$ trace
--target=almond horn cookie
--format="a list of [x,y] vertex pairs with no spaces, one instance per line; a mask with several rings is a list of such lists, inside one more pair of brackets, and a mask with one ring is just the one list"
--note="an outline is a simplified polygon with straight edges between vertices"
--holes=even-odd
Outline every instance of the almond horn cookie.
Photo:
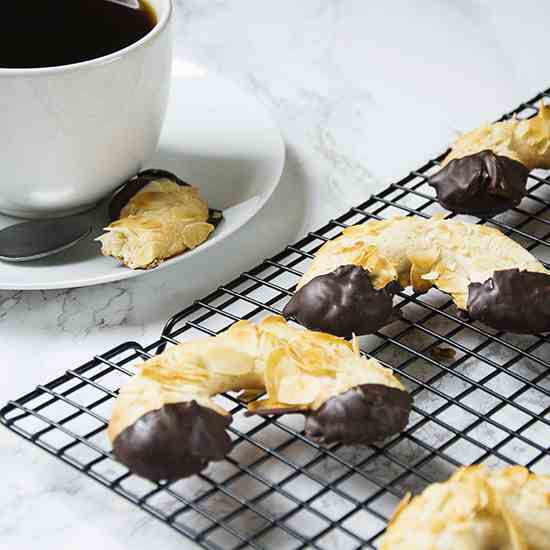
[[451,146],[451,150],[443,162],[444,168],[429,179],[428,183],[435,188],[439,202],[446,208],[454,212],[487,216],[496,214],[518,205],[525,194],[525,188],[529,171],[536,168],[550,169],[550,107],[544,105],[542,101],[537,115],[529,119],[519,120],[515,118],[482,126],[459,137]]
[[106,233],[97,239],[102,245],[102,255],[112,256],[128,267],[147,269],[155,267],[165,260],[201,245],[222,219],[222,212],[208,208],[205,200],[200,197],[198,189],[184,182],[172,173],[162,170],[151,169],[139,173],[137,177],[127,182],[113,198],[109,206],[110,225],[105,228]]
[[417,217],[398,217],[380,221],[372,220],[364,224],[346,228],[339,237],[323,245],[299,282],[294,296],[285,307],[284,316],[295,318],[307,328],[342,336],[373,333],[392,320],[392,297],[396,289],[411,286],[417,292],[425,292],[434,287],[449,294],[458,308],[472,320],[479,320],[496,329],[523,334],[533,334],[550,331],[550,272],[532,255],[520,245],[494,228],[435,217],[428,219]]
[[232,443],[226,429],[231,422],[231,415],[212,399],[219,393],[244,389],[247,395],[264,389],[267,397],[248,403],[248,414],[273,414],[302,413],[306,416],[305,435],[318,443],[362,444],[381,440],[404,429],[411,410],[411,398],[394,375],[375,360],[361,356],[357,344],[326,334],[308,331],[288,324],[281,316],[269,316],[256,325],[247,321],[238,322],[219,335],[186,341],[145,362],[138,373],[123,386],[115,403],[108,431],[116,457],[136,474],[153,480],[182,478],[200,472],[212,460],[221,460],[231,449]]
[[490,469],[484,466],[472,466],[458,470],[447,482],[431,484],[420,496],[413,498],[409,495],[401,502],[378,546],[379,550],[548,550],[550,546],[550,476],[532,474],[525,467],[515,466],[499,469]]

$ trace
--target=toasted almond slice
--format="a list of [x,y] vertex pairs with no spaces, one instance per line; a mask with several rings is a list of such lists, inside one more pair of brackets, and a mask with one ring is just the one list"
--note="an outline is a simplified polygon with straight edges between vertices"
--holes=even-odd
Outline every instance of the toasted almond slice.
[[469,281],[463,276],[456,275],[455,273],[448,273],[440,276],[435,282],[436,286],[441,290],[448,293],[452,294],[456,293],[460,293],[464,291],[464,289],[468,287]]
[[349,237],[359,237],[369,232],[369,227],[368,223],[363,225],[356,225],[347,227],[342,231],[342,235]]
[[279,357],[283,350],[276,348],[268,355],[265,364],[265,382],[266,392],[269,399],[274,399],[278,391],[278,379],[277,375],[278,369]]
[[290,355],[288,347],[282,346],[271,352],[266,361],[265,376],[267,393],[270,399],[276,399],[277,397],[281,380],[288,377],[300,375],[300,369],[297,363]]
[[271,315],[263,318],[258,327],[263,338],[263,336],[279,339],[290,340],[302,331],[301,330],[291,325],[282,317],[275,315]]
[[398,281],[401,287],[405,288],[409,286],[410,286],[411,282],[410,281],[410,270],[402,270],[398,275]]
[[437,262],[440,256],[440,249],[436,247],[433,247],[425,250],[419,249],[412,251],[407,251],[407,256],[409,260],[412,264],[425,271],[431,269],[433,265]]
[[439,272],[435,271],[431,271],[427,273],[425,273],[420,277],[423,279],[427,281],[435,281],[439,278],[441,274]]
[[209,371],[194,357],[188,357],[183,356],[180,358],[185,368],[174,366],[168,361],[163,362],[159,361],[149,361],[145,363],[141,371],[141,375],[166,387],[188,382],[193,384],[205,382],[209,377]]
[[360,345],[359,340],[356,335],[355,333],[353,334],[352,335],[352,339],[351,341],[352,349],[359,357],[360,353]]
[[297,352],[293,349],[292,353],[295,354],[296,360],[303,372],[311,373],[316,376],[335,376],[343,367],[342,363],[338,361],[339,353],[333,350],[321,350],[314,348],[310,348]]
[[459,309],[466,310],[467,306],[467,294],[465,293],[453,293],[452,297],[454,302]]
[[389,283],[396,280],[398,277],[396,270],[394,266],[389,259],[377,252],[372,253],[366,257],[362,264],[364,268],[368,271],[373,285],[375,289],[383,288]]
[[205,241],[214,229],[214,226],[205,222],[198,222],[187,225],[183,230],[181,235],[184,243],[188,248],[192,249]]
[[239,321],[228,329],[226,333],[219,335],[219,338],[228,338],[229,346],[244,353],[255,356],[258,354],[258,350],[260,334],[255,325],[253,325],[244,321]]
[[265,394],[265,390],[263,389],[257,390],[259,389],[244,389],[238,396],[239,400],[244,401],[242,402],[249,403],[258,400],[261,396]]
[[342,346],[348,349],[352,349],[350,343],[343,338],[327,333],[318,332],[314,331],[300,331],[297,337],[301,340],[315,343],[323,346],[327,345],[334,346]]
[[280,381],[277,399],[282,403],[293,405],[306,405],[312,403],[316,398],[321,386],[320,382],[317,378],[310,376],[289,376]]
[[414,264],[410,268],[410,278],[411,284],[416,292],[423,293],[428,291],[433,286],[431,282],[423,278],[423,270]]
[[262,399],[247,404],[248,412],[256,414],[266,414],[265,411],[270,412],[277,414],[283,414],[288,411],[292,412],[296,411],[297,408],[306,411],[310,408],[307,406],[295,406],[297,405],[290,406],[286,404],[281,403],[275,400],[267,399]]
[[262,332],[260,336],[258,347],[259,351],[259,355],[262,357],[267,357],[276,349],[281,346],[281,339],[275,335],[267,332]]
[[228,411],[223,408],[216,403],[210,398],[204,397],[198,397],[194,399],[198,404],[211,409],[223,416],[227,416],[229,415]]
[[289,351],[297,358],[301,368],[308,368],[304,363],[312,361],[319,364],[330,363],[325,368],[329,370],[338,370],[338,368],[332,365],[334,356],[350,354],[348,353],[353,350],[353,344],[342,338],[323,333],[315,332],[303,332],[300,336],[293,340],[289,344]]
[[253,371],[255,364],[254,360],[251,356],[228,347],[216,347],[212,346],[204,353],[204,358],[212,371],[218,374],[237,376],[241,376]]

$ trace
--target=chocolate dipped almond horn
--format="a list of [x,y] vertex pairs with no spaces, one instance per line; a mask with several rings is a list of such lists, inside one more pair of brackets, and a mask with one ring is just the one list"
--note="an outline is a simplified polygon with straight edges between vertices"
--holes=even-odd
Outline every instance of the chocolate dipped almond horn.
[[129,180],[113,198],[109,204],[110,225],[105,228],[106,233],[97,239],[102,245],[102,255],[115,257],[124,265],[131,268],[153,268],[163,261],[198,246],[203,243],[221,220],[223,213],[209,208],[205,200],[200,197],[198,189],[186,183],[173,174],[163,170],[151,169],[139,173],[137,177]]
[[528,334],[550,331],[550,272],[532,255],[520,245],[496,229],[442,218],[398,217],[382,221],[372,220],[364,224],[346,228],[339,237],[323,245],[297,286],[297,291],[284,310],[285,317],[294,317],[306,327],[342,336],[373,333],[392,320],[391,300],[396,287],[411,287],[417,292],[425,292],[434,287],[449,294],[458,308],[467,314],[471,320],[479,320],[498,330]]
[[550,546],[550,476],[532,474],[525,467],[515,466],[499,469],[490,469],[484,466],[472,466],[458,470],[447,482],[431,484],[421,495],[413,498],[408,494],[397,508],[389,525],[379,544],[379,550],[548,550]]
[[330,335],[305,330],[289,325],[282,317],[269,316],[256,325],[246,321],[239,322],[217,336],[186,341],[145,362],[138,373],[123,386],[115,403],[108,431],[116,457],[135,473],[153,480],[182,478],[199,472],[213,460],[220,460],[231,450],[231,439],[226,431],[232,417],[212,399],[219,393],[238,390],[265,390],[267,395],[248,404],[249,414],[281,414],[301,412],[306,416],[305,434],[319,443],[342,442],[346,444],[360,444],[381,440],[404,429],[407,424],[411,408],[410,396],[389,369],[384,368],[375,360],[361,356],[356,344]]
[[428,180],[429,184],[435,188],[439,202],[446,208],[454,212],[486,216],[497,214],[518,205],[525,194],[525,188],[529,171],[536,168],[550,169],[550,108],[541,102],[538,114],[530,119],[519,120],[515,118],[482,126],[459,137],[451,146],[451,150],[443,162],[443,169]]

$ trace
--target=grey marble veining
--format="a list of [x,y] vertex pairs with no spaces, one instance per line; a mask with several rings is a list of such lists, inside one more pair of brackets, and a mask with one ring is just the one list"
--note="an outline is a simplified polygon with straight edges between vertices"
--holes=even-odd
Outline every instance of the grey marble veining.
[[[74,290],[35,292],[0,291],[0,332],[4,376],[0,389],[0,402],[7,401],[124,340],[153,341],[169,315],[304,234],[441,151],[457,132],[494,118],[550,84],[547,69],[546,40],[550,12],[543,2],[471,0],[370,2],[359,0],[316,0],[265,2],[254,0],[176,0],[178,10],[176,55],[221,71],[258,97],[276,117],[287,144],[287,163],[280,187],[259,215],[219,247],[207,251],[174,268],[130,281]],[[102,548],[106,550],[194,547],[178,534],[36,448],[1,429],[0,454],[5,482],[0,497],[0,549]],[[326,461],[314,471],[325,479],[339,474],[339,464]],[[536,376],[541,368],[534,358],[517,367],[522,376]],[[519,402],[529,410],[540,410],[540,397],[526,393]],[[346,504],[328,497],[321,503],[328,512],[341,513]],[[411,367],[416,377],[428,377],[432,370],[431,364],[418,362]],[[475,361],[467,360],[460,369],[469,376],[483,378]],[[430,442],[443,438],[440,428],[428,425],[421,434]],[[514,354],[487,349],[483,352],[501,365]],[[410,461],[417,459],[418,448],[404,443],[399,456]],[[499,436],[496,429],[485,426],[475,437],[488,442]],[[498,379],[494,391],[511,391],[513,379]],[[427,394],[421,405],[426,411],[440,404]],[[359,461],[356,448],[342,451],[348,460]],[[366,466],[374,473],[388,471],[376,461]],[[367,492],[373,488],[350,484],[346,489]],[[448,420],[456,425],[468,420],[458,414]],[[468,449],[456,449],[456,457],[467,456]],[[391,354],[385,360],[396,363],[402,358]],[[459,392],[465,388],[457,381],[451,390]],[[436,477],[445,477],[449,471],[435,471]],[[528,452],[519,445],[509,452]],[[212,506],[226,506],[221,497]],[[338,545],[337,537],[327,543]]]

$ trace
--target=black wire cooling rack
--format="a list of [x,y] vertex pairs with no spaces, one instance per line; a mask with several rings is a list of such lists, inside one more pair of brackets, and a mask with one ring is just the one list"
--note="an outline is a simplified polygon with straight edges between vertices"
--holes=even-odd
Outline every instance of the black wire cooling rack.
[[[244,405],[234,393],[218,397],[235,417],[230,429],[235,445],[227,459],[211,465],[204,473],[175,483],[153,483],[134,476],[114,459],[104,432],[118,388],[143,360],[185,339],[204,334],[213,335],[240,319],[256,320],[269,313],[280,313],[316,249],[349,225],[393,215],[429,216],[441,210],[425,180],[436,170],[443,154],[298,242],[169,319],[159,340],[145,347],[135,342],[126,342],[20,398],[9,402],[0,412],[0,419],[7,427],[117,493],[206,548],[219,549],[263,548],[374,548],[396,503],[408,491],[417,492],[430,482],[446,479],[458,466],[475,463],[502,464],[519,463],[540,472],[550,472],[550,384],[549,341],[547,337],[509,335],[462,321],[447,296],[436,291],[421,296],[405,291],[397,299],[405,318],[362,340],[362,349],[397,372],[414,398],[413,415],[405,432],[381,444],[363,447],[319,446],[303,438],[301,417],[289,415],[279,418],[244,417]],[[493,225],[523,244],[548,266],[550,241],[550,181],[538,172],[529,178],[528,194],[519,207],[495,218],[469,221]],[[550,88],[502,118],[533,116],[538,100],[550,99]]]

